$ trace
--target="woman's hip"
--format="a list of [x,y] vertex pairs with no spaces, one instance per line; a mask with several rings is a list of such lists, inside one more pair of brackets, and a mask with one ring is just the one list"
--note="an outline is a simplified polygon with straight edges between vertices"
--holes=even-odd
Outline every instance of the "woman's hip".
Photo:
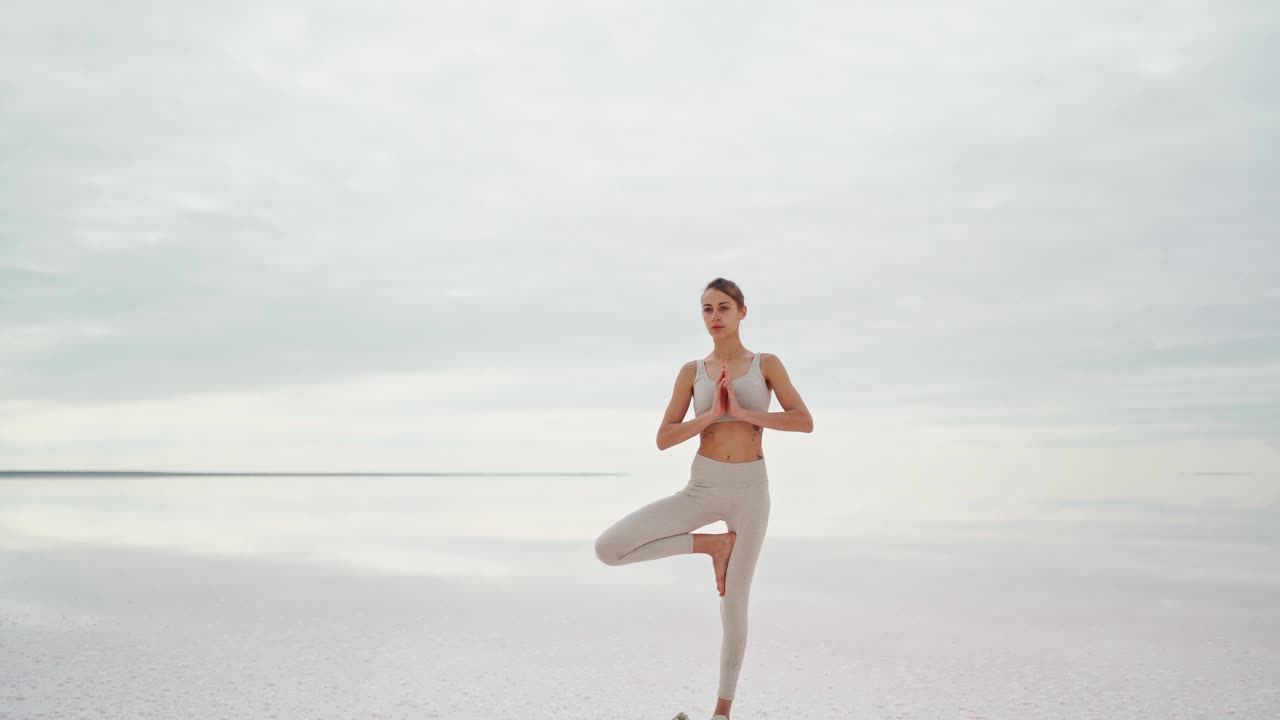
[[763,458],[746,462],[724,462],[699,454],[694,454],[690,470],[690,486],[707,487],[729,489],[739,488],[744,490],[756,488],[767,492],[768,476],[766,463]]

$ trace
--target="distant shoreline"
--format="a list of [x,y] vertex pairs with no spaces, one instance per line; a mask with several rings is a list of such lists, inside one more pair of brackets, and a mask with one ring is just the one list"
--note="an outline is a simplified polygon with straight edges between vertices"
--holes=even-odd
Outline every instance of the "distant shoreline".
[[380,477],[456,477],[471,476],[484,477],[507,476],[515,477],[614,476],[626,476],[630,473],[608,472],[230,472],[210,471],[190,472],[168,471],[109,471],[87,470],[0,470],[0,478],[19,477],[66,477],[179,476],[283,476]]

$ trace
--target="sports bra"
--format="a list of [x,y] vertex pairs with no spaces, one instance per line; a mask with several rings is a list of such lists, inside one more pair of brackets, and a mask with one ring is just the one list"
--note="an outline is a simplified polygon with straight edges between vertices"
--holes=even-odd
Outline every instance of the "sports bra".
[[[746,409],[761,411],[767,411],[770,404],[770,390],[760,370],[761,353],[756,351],[746,374],[740,377],[731,379],[735,396],[741,406]],[[713,404],[716,382],[707,373],[704,360],[699,359],[693,387],[693,394],[695,415],[699,415],[710,410]],[[712,422],[714,423],[738,420],[726,414]]]

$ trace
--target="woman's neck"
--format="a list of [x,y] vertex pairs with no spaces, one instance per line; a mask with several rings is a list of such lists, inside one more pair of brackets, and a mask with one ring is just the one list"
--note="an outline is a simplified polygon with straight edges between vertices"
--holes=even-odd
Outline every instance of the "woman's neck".
[[737,335],[731,338],[725,338],[715,344],[715,346],[711,354],[712,358],[718,360],[722,363],[727,363],[737,359],[745,352],[745,348]]

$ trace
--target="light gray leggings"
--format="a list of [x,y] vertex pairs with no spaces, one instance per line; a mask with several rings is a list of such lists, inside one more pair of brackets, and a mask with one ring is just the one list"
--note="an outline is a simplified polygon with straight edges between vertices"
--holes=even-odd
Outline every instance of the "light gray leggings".
[[771,502],[764,459],[741,463],[726,463],[695,453],[688,483],[682,490],[641,507],[617,521],[597,538],[595,545],[597,557],[608,565],[626,564],[693,552],[693,530],[723,519],[729,531],[738,533],[726,572],[725,593],[720,602],[723,633],[720,657],[719,698],[733,699],[745,652],[748,629],[748,604],[750,587],[767,528]]

